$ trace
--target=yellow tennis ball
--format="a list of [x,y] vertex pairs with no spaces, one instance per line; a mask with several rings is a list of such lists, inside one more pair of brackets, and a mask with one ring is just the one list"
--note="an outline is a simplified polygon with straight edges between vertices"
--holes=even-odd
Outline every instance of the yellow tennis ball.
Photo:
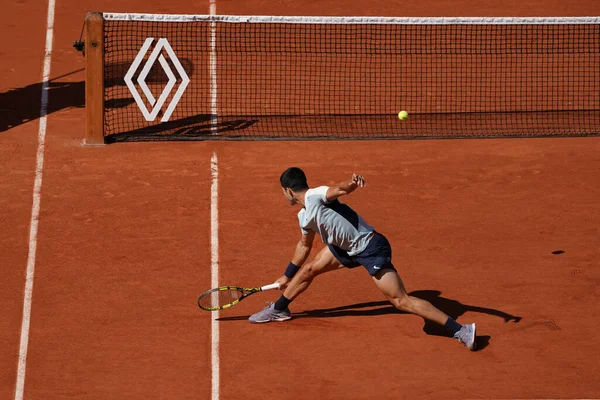
[[398,117],[400,120],[404,120],[408,118],[408,112],[404,110],[403,110],[399,112]]

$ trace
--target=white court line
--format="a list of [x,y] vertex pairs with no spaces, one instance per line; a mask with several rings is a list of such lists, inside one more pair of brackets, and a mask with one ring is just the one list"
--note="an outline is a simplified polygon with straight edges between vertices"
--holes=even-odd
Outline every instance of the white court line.
[[15,393],[15,400],[22,400],[24,391],[30,324],[33,283],[36,255],[42,180],[44,160],[44,152],[46,131],[48,98],[48,84],[50,77],[54,18],[55,0],[49,0],[48,5],[46,38],[41,95],[41,103],[36,164],[33,192],[33,200],[30,227],[25,289],[21,330],[19,355]]
[[[216,22],[211,21],[210,26],[211,35],[210,36],[210,88],[211,104],[211,114],[212,118],[211,125],[211,131],[213,135],[217,135],[218,121],[217,115],[218,109],[218,101],[217,78],[217,69],[216,46]],[[212,16],[216,15],[216,0],[210,0],[210,15]]]
[[[211,170],[212,174],[211,191],[211,288],[217,288],[219,283],[218,232],[218,160],[215,152],[211,159]],[[211,320],[211,400],[219,400],[220,394],[220,369],[219,346],[219,327],[217,319],[220,316],[217,310]],[[210,86],[212,126],[211,130],[213,135],[217,134],[217,73],[216,50],[216,26],[215,22],[211,22],[210,27],[211,32],[210,41]],[[209,11],[210,15],[216,15],[216,0],[210,0]]]
[[[211,287],[216,288],[219,284],[219,269],[218,214],[218,161],[216,153],[213,153],[211,160]],[[219,347],[219,327],[217,319],[219,316],[219,312],[215,311],[211,320],[211,369],[212,373],[211,384],[211,396],[212,400],[219,400],[219,386],[220,370]]]

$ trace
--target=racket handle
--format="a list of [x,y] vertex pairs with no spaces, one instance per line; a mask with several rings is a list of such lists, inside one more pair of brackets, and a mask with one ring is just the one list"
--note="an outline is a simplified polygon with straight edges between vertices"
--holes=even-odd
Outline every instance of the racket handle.
[[279,283],[274,283],[272,284],[267,285],[260,287],[261,291],[277,289],[279,289]]

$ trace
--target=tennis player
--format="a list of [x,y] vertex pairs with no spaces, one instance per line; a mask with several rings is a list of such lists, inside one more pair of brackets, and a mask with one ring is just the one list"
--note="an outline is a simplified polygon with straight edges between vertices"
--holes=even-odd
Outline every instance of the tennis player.
[[[302,233],[292,258],[282,277],[277,280],[283,293],[277,301],[249,318],[250,323],[261,323],[290,320],[291,316],[288,306],[294,299],[308,288],[314,278],[321,274],[341,268],[354,268],[362,265],[368,272],[376,285],[386,297],[397,309],[414,314],[442,325],[470,350],[475,350],[476,323],[461,325],[427,301],[408,295],[401,279],[392,263],[392,251],[388,240],[371,226],[349,206],[340,202],[338,198],[351,193],[358,188],[365,186],[365,180],[361,175],[353,174],[351,179],[330,187],[324,186],[309,188],[305,174],[300,168],[292,167],[283,172],[280,178],[280,182],[284,196],[291,205],[301,204],[302,208],[298,214],[299,223]],[[316,232],[320,235],[326,246],[309,262],[305,263],[310,253]]]

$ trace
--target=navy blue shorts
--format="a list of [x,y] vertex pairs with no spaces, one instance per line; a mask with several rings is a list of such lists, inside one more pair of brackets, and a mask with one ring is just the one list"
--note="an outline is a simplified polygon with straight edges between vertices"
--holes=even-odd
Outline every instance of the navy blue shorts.
[[392,256],[392,252],[390,244],[384,235],[374,231],[372,238],[366,248],[360,253],[354,256],[350,256],[346,251],[334,245],[328,245],[329,249],[341,264],[348,268],[353,268],[363,265],[372,277],[383,269],[395,269],[391,261]]

